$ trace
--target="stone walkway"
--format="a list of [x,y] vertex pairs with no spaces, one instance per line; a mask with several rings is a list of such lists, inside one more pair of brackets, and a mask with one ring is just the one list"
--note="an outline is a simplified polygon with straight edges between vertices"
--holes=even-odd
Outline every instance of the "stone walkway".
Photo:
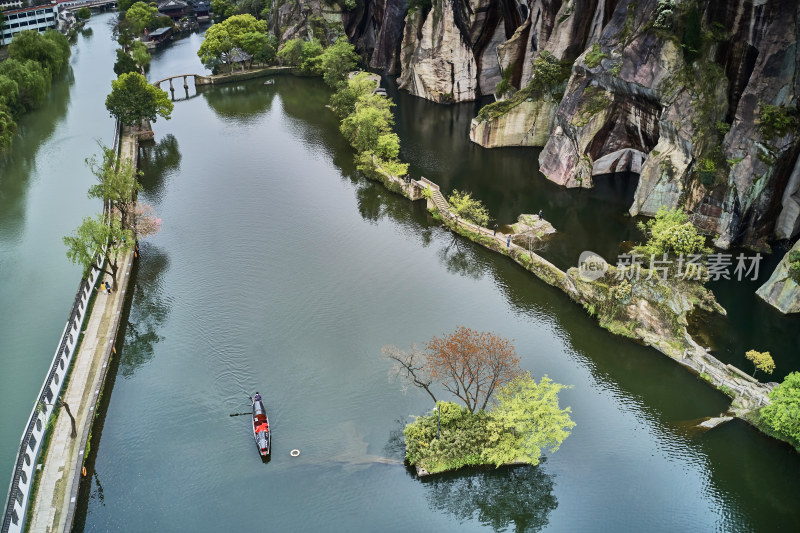
[[[66,389],[60,398],[68,404],[76,421],[77,436],[73,438],[70,418],[62,407],[51,433],[52,437],[47,451],[40,464],[41,474],[37,491],[31,502],[33,512],[26,529],[32,532],[63,532],[71,529],[86,444],[94,417],[94,411],[103,386],[118,328],[134,256],[131,250],[118,258],[117,282],[112,286],[122,288],[109,294],[98,291],[83,332],[80,347],[73,360]],[[137,138],[126,128],[121,139],[121,158],[135,159]],[[101,281],[111,280],[107,274]]]
[[[70,418],[62,408],[52,432],[50,444],[44,459],[38,489],[32,504],[34,509],[29,526],[29,532],[59,532],[67,530],[70,524],[66,524],[67,510],[70,506],[74,486],[79,477],[84,451],[81,437],[87,432],[94,416],[94,410],[108,363],[108,356],[112,350],[126,290],[122,289],[110,295],[98,292],[83,337],[80,348],[74,359],[66,391],[61,397],[69,406],[76,420],[77,436],[72,439]],[[126,288],[134,254],[130,252],[120,259],[121,266],[118,275],[118,285]]]

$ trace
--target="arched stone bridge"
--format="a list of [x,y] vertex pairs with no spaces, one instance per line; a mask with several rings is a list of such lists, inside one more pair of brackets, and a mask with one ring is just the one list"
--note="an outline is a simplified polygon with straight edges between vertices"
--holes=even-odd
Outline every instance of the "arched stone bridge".
[[183,79],[183,87],[188,90],[188,78],[194,78],[195,87],[212,84],[210,77],[193,74],[180,74],[161,79],[152,83],[155,87],[161,88],[161,84],[168,81],[169,85],[170,91],[174,91],[173,79]]

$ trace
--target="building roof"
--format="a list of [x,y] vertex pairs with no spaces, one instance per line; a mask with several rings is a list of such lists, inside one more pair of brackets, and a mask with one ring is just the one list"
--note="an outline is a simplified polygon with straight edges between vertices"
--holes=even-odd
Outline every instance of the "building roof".
[[164,28],[159,28],[149,33],[149,37],[151,38],[160,36],[172,30],[172,28],[170,27],[162,27]]
[[252,55],[248,54],[239,48],[233,48],[229,54],[228,53],[228,58],[230,63],[239,63],[250,60],[252,57]]
[[17,13],[21,13],[39,10],[45,9],[43,10],[53,11],[56,4],[52,3],[53,4],[47,4],[16,9],[12,10],[3,11],[4,16]]
[[181,0],[166,0],[158,3],[158,10],[171,9],[183,9],[187,7],[188,3]]

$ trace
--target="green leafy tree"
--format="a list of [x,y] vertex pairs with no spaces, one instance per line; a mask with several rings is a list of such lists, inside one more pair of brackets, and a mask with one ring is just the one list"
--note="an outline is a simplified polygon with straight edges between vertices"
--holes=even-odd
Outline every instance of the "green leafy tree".
[[677,209],[668,209],[662,205],[654,218],[644,223],[639,223],[639,229],[647,235],[648,239],[645,244],[634,247],[634,251],[647,257],[654,255],[660,259],[664,254],[668,256],[702,254],[707,253],[711,250],[705,246],[705,238],[699,234],[697,228],[688,220],[688,216],[683,212]]
[[118,0],[117,5],[119,10],[123,12],[127,11],[133,4],[135,0]]
[[43,68],[37,61],[31,60],[21,61],[10,58],[0,63],[0,75],[12,80],[18,85],[18,100],[13,106],[9,101],[9,109],[15,114],[35,108],[45,99],[50,86],[50,78]]
[[534,465],[538,464],[543,449],[547,448],[554,453],[569,435],[575,424],[570,417],[571,408],[560,409],[558,393],[568,387],[554,382],[545,375],[538,384],[528,373],[515,378],[501,388],[496,397],[496,404],[490,412],[488,423],[488,445],[482,454],[483,459],[498,466],[521,459],[524,459]]
[[273,35],[268,35],[266,40],[263,44],[261,48],[257,50],[253,57],[254,60],[262,64],[271,63],[275,60],[277,49],[277,38]]
[[269,42],[269,37],[266,33],[249,32],[242,35],[239,40],[242,50],[246,53],[251,56],[251,67],[253,59],[262,52]]
[[383,135],[389,133],[393,122],[393,116],[389,108],[379,108],[367,105],[359,105],[354,112],[343,120],[341,126],[341,131],[355,149],[360,152],[365,151],[373,151],[377,149],[379,138]]
[[255,17],[265,18],[260,16],[261,12],[265,9],[266,5],[265,0],[238,0],[235,6],[235,14],[249,14]]
[[17,130],[17,125],[8,109],[5,105],[0,104],[0,153],[7,151],[10,147]]
[[301,51],[301,69],[308,73],[318,74],[321,73],[321,63],[323,48],[322,44],[316,38],[303,43]]
[[4,75],[0,75],[0,106],[9,108],[17,104],[19,100],[19,90],[17,82],[10,78]]
[[291,66],[300,66],[302,59],[303,46],[304,40],[296,38],[285,42],[277,52],[277,57],[282,65]]
[[322,54],[320,63],[324,81],[331,87],[338,88],[345,82],[347,74],[355,68],[358,62],[359,57],[356,53],[353,45],[348,42],[346,38],[341,38],[331,46],[324,50]]
[[211,10],[214,16],[215,22],[221,22],[234,15],[235,13],[235,5],[228,0],[211,0]]
[[75,15],[78,20],[88,20],[91,16],[91,11],[88,7],[84,6],[77,10]]
[[98,215],[96,218],[86,217],[72,235],[64,237],[63,241],[67,248],[67,257],[74,264],[81,266],[84,278],[88,276],[98,257],[103,257],[106,261],[102,271],[110,275],[115,282],[118,269],[117,258],[117,251],[129,251],[134,245],[133,232],[122,228],[119,220],[113,219],[107,224],[102,215]]
[[157,120],[158,115],[168,120],[174,107],[166,92],[148,83],[144,76],[138,73],[127,73],[121,75],[118,79],[112,81],[112,90],[106,100],[106,107],[112,115],[119,119],[124,124],[130,126],[137,125],[146,119],[152,122]]
[[253,36],[243,37],[249,34],[267,34],[267,26],[265,21],[257,19],[250,14],[232,16],[222,22],[213,25],[206,31],[205,38],[197,53],[204,65],[212,65],[224,59],[229,62],[230,52],[235,48],[242,48],[246,41],[248,45],[253,40]]
[[135,41],[131,47],[131,54],[132,58],[139,69],[143,69],[151,62],[151,57],[149,52],[145,44],[140,41]]
[[135,39],[136,35],[130,22],[126,18],[121,18],[115,28],[117,35],[117,41],[124,51],[129,51],[130,48]]
[[135,60],[131,56],[130,54],[121,49],[117,49],[116,52],[117,59],[113,67],[114,73],[118,76],[126,73],[135,72],[139,73],[139,68]]
[[337,92],[332,95],[330,104],[340,119],[342,119],[353,113],[359,100],[372,94],[377,85],[376,82],[370,79],[367,73],[362,72],[349,79]]
[[127,10],[125,16],[125,20],[129,23],[131,28],[135,35],[139,35],[154,21],[157,16],[158,11],[157,7],[138,1],[130,6]]
[[753,363],[754,367],[753,377],[757,371],[759,370],[771,375],[775,368],[774,360],[769,352],[759,352],[755,350],[749,350],[746,354],[746,358]]
[[137,192],[142,189],[138,179],[143,174],[137,170],[129,159],[122,159],[117,156],[116,151],[108,147],[102,146],[102,161],[98,161],[97,157],[93,157],[86,160],[88,166],[99,182],[90,187],[88,193],[88,197],[102,199],[104,204],[109,207],[111,212],[118,211],[122,229],[131,227],[132,214]]
[[448,199],[452,209],[461,218],[479,226],[487,226],[489,217],[488,211],[478,199],[472,198],[471,193],[454,190]]
[[49,30],[42,34],[33,30],[26,30],[15,35],[8,47],[9,58],[23,62],[30,60],[38,62],[47,73],[50,79],[66,65],[70,54],[69,44],[65,36],[54,30]]
[[760,410],[761,419],[771,428],[780,433],[793,439],[796,446],[800,446],[800,372],[793,372],[786,376],[782,383],[774,388],[769,394],[770,404]]

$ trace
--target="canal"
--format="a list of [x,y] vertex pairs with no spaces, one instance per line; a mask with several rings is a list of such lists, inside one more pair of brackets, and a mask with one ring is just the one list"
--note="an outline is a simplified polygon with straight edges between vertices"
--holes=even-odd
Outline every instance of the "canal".
[[[143,243],[113,385],[107,390],[104,422],[95,431],[77,530],[273,530],[794,531],[800,527],[800,457],[794,451],[735,421],[703,434],[691,429],[698,418],[720,414],[728,400],[660,354],[609,334],[560,293],[503,258],[445,232],[417,205],[390,193],[354,172],[351,151],[325,106],[330,93],[319,80],[281,77],[270,87],[259,81],[214,88],[176,105],[172,120],[155,122],[156,140],[142,149],[143,199],[163,218],[162,231]],[[536,468],[458,473],[420,482],[398,461],[403,459],[398,434],[411,415],[432,407],[427,395],[388,380],[389,363],[381,357],[381,346],[419,344],[460,324],[513,338],[524,368],[574,387],[562,393],[562,405],[571,405],[576,427],[561,449]],[[32,274],[22,267],[3,275],[3,289],[14,298],[14,313],[25,301],[43,298],[55,317],[46,323],[40,301],[17,320],[17,346],[3,347],[3,356],[33,349],[34,337],[53,336],[39,360],[18,371],[29,376],[29,394],[23,385],[3,378],[22,398],[18,414],[4,405],[3,442],[11,452],[63,326],[78,274],[67,265],[58,240],[95,206],[80,200],[89,182],[81,159],[95,151],[92,138],[110,134],[112,128],[102,104],[112,74],[107,19],[98,16],[90,24],[95,34],[78,42],[67,83],[68,102],[55,129],[83,126],[79,116],[97,116],[91,133],[72,132],[81,142],[63,155],[76,161],[70,173],[87,183],[59,183],[60,173],[35,173],[42,166],[66,167],[51,158],[55,133],[44,134],[19,172],[17,217],[2,218],[3,259],[18,262],[26,247],[37,247],[35,235],[27,236],[33,214],[52,223],[39,231],[63,273],[56,280],[64,295],[19,280]],[[616,253],[616,242],[638,237],[624,214],[631,181],[619,178],[591,191],[561,191],[538,176],[535,150],[486,151],[468,144],[469,106],[439,107],[396,93],[398,129],[415,176],[422,173],[447,188],[470,188],[487,203],[502,224],[520,213],[542,210],[563,234],[545,254],[565,265],[576,249],[599,247],[604,254]],[[248,410],[247,395],[258,389],[267,403],[273,429],[273,460],[259,461],[246,418],[228,415]],[[195,53],[201,39],[197,34],[175,43],[154,57],[149,78],[202,70]],[[779,321],[777,356],[791,362],[792,331],[797,322]],[[70,193],[75,200],[60,211],[47,209]],[[4,317],[11,315],[11,300],[3,292]],[[59,270],[43,267],[40,276],[53,278]],[[293,447],[302,450],[299,458],[288,457]]]

